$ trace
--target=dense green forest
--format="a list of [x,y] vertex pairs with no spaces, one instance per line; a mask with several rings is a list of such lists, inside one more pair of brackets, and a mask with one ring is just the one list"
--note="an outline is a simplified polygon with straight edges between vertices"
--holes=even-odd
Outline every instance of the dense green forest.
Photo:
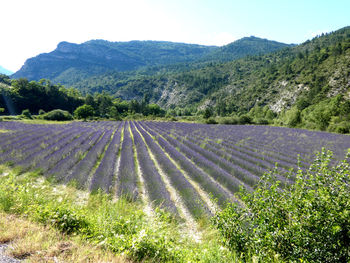
[[0,74],[0,91],[1,95],[0,100],[0,114],[7,115],[17,115],[21,114],[30,119],[32,114],[41,115],[46,119],[59,120],[64,120],[71,119],[70,114],[76,113],[76,110],[82,106],[89,106],[92,110],[84,119],[90,117],[119,119],[131,115],[139,114],[143,116],[165,116],[165,111],[155,104],[150,104],[147,95],[141,100],[122,101],[124,100],[114,98],[106,93],[97,93],[90,95],[83,96],[77,89],[71,88],[67,89],[61,85],[54,85],[49,80],[43,79],[39,81],[29,81],[23,78],[17,79],[10,79],[8,76]]

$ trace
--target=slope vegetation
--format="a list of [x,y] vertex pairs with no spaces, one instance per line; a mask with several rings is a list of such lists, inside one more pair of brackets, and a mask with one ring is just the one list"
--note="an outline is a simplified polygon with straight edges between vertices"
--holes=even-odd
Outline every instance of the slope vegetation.
[[194,63],[204,63],[208,61],[219,61],[236,59],[244,56],[265,53],[288,46],[285,44],[253,37],[242,39],[223,47],[208,46],[160,41],[141,41],[119,42],[110,42],[102,40],[93,40],[80,44],[76,44],[65,42],[59,43],[56,49],[50,53],[42,54],[27,60],[24,66],[12,76],[16,78],[24,77],[30,80],[39,80],[43,78],[49,79],[53,81],[71,85],[83,79],[93,76],[97,76],[103,73],[133,71],[142,69],[149,74],[153,74],[160,71],[164,66],[168,66],[168,70],[172,71],[181,68],[190,68],[194,65],[187,65]]

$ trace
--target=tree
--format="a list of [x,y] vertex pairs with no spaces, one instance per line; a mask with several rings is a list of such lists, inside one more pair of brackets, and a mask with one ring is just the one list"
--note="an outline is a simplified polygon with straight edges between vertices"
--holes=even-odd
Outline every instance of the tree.
[[148,115],[159,116],[164,115],[165,112],[161,109],[159,105],[155,104],[149,104],[148,106],[147,104],[146,110],[144,114],[144,115]]
[[88,117],[92,117],[94,114],[94,110],[92,106],[84,104],[84,105],[78,107],[74,112],[74,116],[79,119],[82,119],[86,120]]
[[206,119],[210,118],[213,114],[213,111],[211,107],[206,107],[204,113],[203,117]]
[[111,118],[118,121],[121,120],[121,117],[117,107],[115,106],[111,106],[109,112],[109,114],[110,118]]

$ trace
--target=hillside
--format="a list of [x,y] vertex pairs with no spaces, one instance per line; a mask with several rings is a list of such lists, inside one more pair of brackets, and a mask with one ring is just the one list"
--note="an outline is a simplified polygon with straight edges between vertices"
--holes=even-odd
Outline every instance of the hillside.
[[210,60],[218,61],[218,60],[222,62],[234,60],[244,57],[248,55],[261,55],[272,52],[276,51],[282,48],[293,46],[293,45],[286,44],[275,41],[260,38],[253,36],[245,37],[215,50],[210,54],[205,57],[206,60]]
[[[30,80],[39,80],[43,78],[49,79],[54,82],[63,84],[74,85],[79,81],[90,77],[94,77],[104,73],[132,71],[139,70],[151,75],[165,69],[162,68],[166,67],[166,71],[176,71],[179,69],[188,69],[189,64],[196,62],[200,64],[210,61],[217,61],[232,60],[249,55],[253,55],[270,52],[284,47],[289,45],[272,41],[252,37],[242,39],[223,47],[208,46],[160,41],[141,41],[119,42],[110,42],[102,40],[93,40],[80,44],[76,44],[65,42],[59,43],[56,49],[49,53],[41,54],[36,57],[28,59],[20,70],[11,76],[14,78],[19,78],[24,77]],[[195,64],[190,66],[190,68],[196,68]]]
[[12,76],[15,78],[25,77],[31,80],[38,80],[42,78],[50,79],[53,81],[58,80],[64,83],[76,82],[75,80],[98,74],[104,73],[112,70],[119,71],[124,71],[133,70],[150,65],[162,65],[180,62],[192,61],[215,49],[215,47],[176,43],[169,42],[147,41],[111,42],[100,40],[92,40],[81,44],[77,44],[65,42],[59,43],[56,49],[49,53],[41,54],[36,57],[27,60],[22,68]]
[[98,91],[93,89],[103,83],[106,90],[118,97],[125,99],[141,99],[144,94],[149,94],[152,101],[166,108],[197,106],[201,109],[211,105],[219,115],[226,115],[234,112],[247,113],[254,105],[263,106],[268,105],[274,112],[279,113],[304,100],[304,106],[300,106],[302,110],[311,105],[339,94],[349,97],[350,79],[350,27],[346,27],[335,32],[317,37],[300,45],[287,48],[266,55],[245,57],[241,59],[225,63],[214,63],[208,64],[198,69],[177,73],[171,73],[167,72],[153,76],[139,75],[134,75],[128,78],[116,77],[112,74],[99,78],[88,79],[76,85],[76,87],[87,90]]

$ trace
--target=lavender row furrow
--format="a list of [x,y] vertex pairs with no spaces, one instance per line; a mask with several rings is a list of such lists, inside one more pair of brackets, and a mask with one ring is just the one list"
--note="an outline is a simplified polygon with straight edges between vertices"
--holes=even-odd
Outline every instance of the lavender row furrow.
[[93,134],[95,132],[87,132],[76,138],[73,138],[73,142],[66,144],[62,147],[52,152],[42,159],[37,163],[37,168],[41,168],[44,172],[45,173],[49,170],[53,168],[58,162],[64,159],[68,156],[69,156],[71,152],[77,149],[78,149],[84,145],[86,145],[86,143]]
[[138,124],[135,124],[138,129],[145,140],[148,146],[154,155],[157,162],[161,168],[166,174],[170,180],[172,185],[177,191],[180,195],[184,203],[193,216],[197,218],[201,218],[205,214],[210,214],[208,207],[205,205],[197,192],[189,182],[179,170],[169,159],[165,154],[161,148],[157,145],[150,135],[143,130]]
[[259,181],[259,177],[258,177],[247,170],[239,166],[229,162],[229,161],[221,157],[215,152],[206,149],[199,146],[200,142],[197,142],[198,144],[193,143],[194,140],[187,139],[184,137],[181,138],[174,133],[173,134],[179,142],[180,141],[194,151],[200,154],[207,159],[214,163],[222,169],[229,173],[231,175],[237,178],[242,182],[243,182],[248,185],[253,186]]
[[2,148],[2,152],[0,154],[0,162],[5,161],[5,159],[8,159],[14,157],[20,152],[24,149],[28,148],[38,143],[38,141],[41,141],[43,137],[51,133],[47,130],[41,130],[37,132],[39,133],[34,134],[31,136],[25,137],[11,144],[6,147]]
[[216,197],[218,202],[220,206],[224,206],[229,199],[230,201],[230,197],[219,184],[215,181],[211,180],[208,174],[204,172],[200,169],[187,158],[184,154],[180,152],[172,145],[167,141],[161,137],[158,133],[143,123],[142,122],[142,127],[144,127],[155,139],[164,150],[168,153],[170,157],[176,161],[192,180],[199,184],[203,190],[212,195]]
[[88,180],[92,170],[96,164],[97,161],[102,154],[105,148],[110,141],[113,133],[113,130],[108,130],[106,131],[105,131],[100,140],[97,141],[90,149],[87,153],[85,157],[79,162],[77,164],[73,169],[71,173],[70,171],[64,180],[66,182],[72,181],[70,180],[74,179],[77,182],[79,186],[85,186]]
[[31,160],[36,154],[36,153],[41,151],[41,150],[46,148],[55,143],[61,139],[65,136],[66,136],[65,132],[66,131],[62,129],[51,133],[44,137],[33,140],[31,144],[26,147],[22,147],[16,151],[14,151],[11,155],[11,160],[17,164],[18,165],[20,165],[22,161],[23,161],[30,158]]
[[[221,139],[222,142],[220,143],[230,147],[233,147],[239,151],[246,154],[251,155],[264,160],[264,156],[267,156],[272,159],[276,157],[275,161],[271,160],[272,163],[277,163],[275,162],[281,163],[282,166],[287,169],[293,167],[297,168],[296,158],[287,157],[279,155],[275,153],[264,150],[265,152],[262,154],[258,154],[259,150],[256,148],[252,148],[246,145],[242,145],[238,146],[237,144],[237,140],[231,141],[230,139],[230,135],[226,133],[225,140]],[[199,136],[200,136],[204,139],[208,139],[214,140],[220,138],[220,133],[213,134],[212,129],[207,129],[205,132],[201,131]],[[188,130],[190,131],[185,132],[189,126],[185,126],[181,129],[175,131],[180,132],[182,136],[186,136],[189,134],[193,135],[199,133],[192,129]],[[309,164],[302,161],[301,160],[301,164],[308,166]],[[235,133],[234,135],[240,138],[243,136]],[[168,133],[169,133],[169,129],[165,129]]]
[[92,178],[90,186],[91,191],[95,190],[100,189],[104,190],[106,192],[110,192],[110,190],[113,186],[113,181],[118,151],[120,147],[121,133],[121,129],[120,125],[115,132],[112,140],[106,151],[104,156],[100,164],[96,170]]
[[27,169],[31,167],[33,167],[47,156],[60,149],[73,141],[74,138],[76,138],[81,135],[80,131],[76,129],[71,129],[60,138],[56,140],[51,144],[44,148],[42,148],[34,153],[31,154],[17,163],[17,164],[25,169]]
[[158,171],[150,157],[147,148],[144,143],[144,142],[139,134],[136,130],[132,123],[130,123],[132,133],[134,138],[134,142],[136,147],[137,157],[140,167],[141,172],[144,179],[145,187],[151,201],[153,203],[157,206],[160,206],[169,210],[174,213],[178,213],[176,207],[172,201],[163,181]]
[[117,173],[117,177],[116,181],[117,189],[116,195],[119,197],[123,196],[129,199],[134,200],[138,197],[137,178],[137,173],[135,169],[135,163],[133,145],[132,139],[130,135],[129,128],[129,123],[124,124],[124,135],[121,152],[119,168]]
[[174,146],[179,148],[181,152],[182,152],[191,160],[207,172],[212,177],[227,188],[233,193],[237,192],[242,185],[249,190],[253,189],[217,165],[212,161],[208,159],[201,154],[203,149],[201,148],[198,152],[192,149],[183,143],[164,133],[161,135],[164,136],[166,140]]

